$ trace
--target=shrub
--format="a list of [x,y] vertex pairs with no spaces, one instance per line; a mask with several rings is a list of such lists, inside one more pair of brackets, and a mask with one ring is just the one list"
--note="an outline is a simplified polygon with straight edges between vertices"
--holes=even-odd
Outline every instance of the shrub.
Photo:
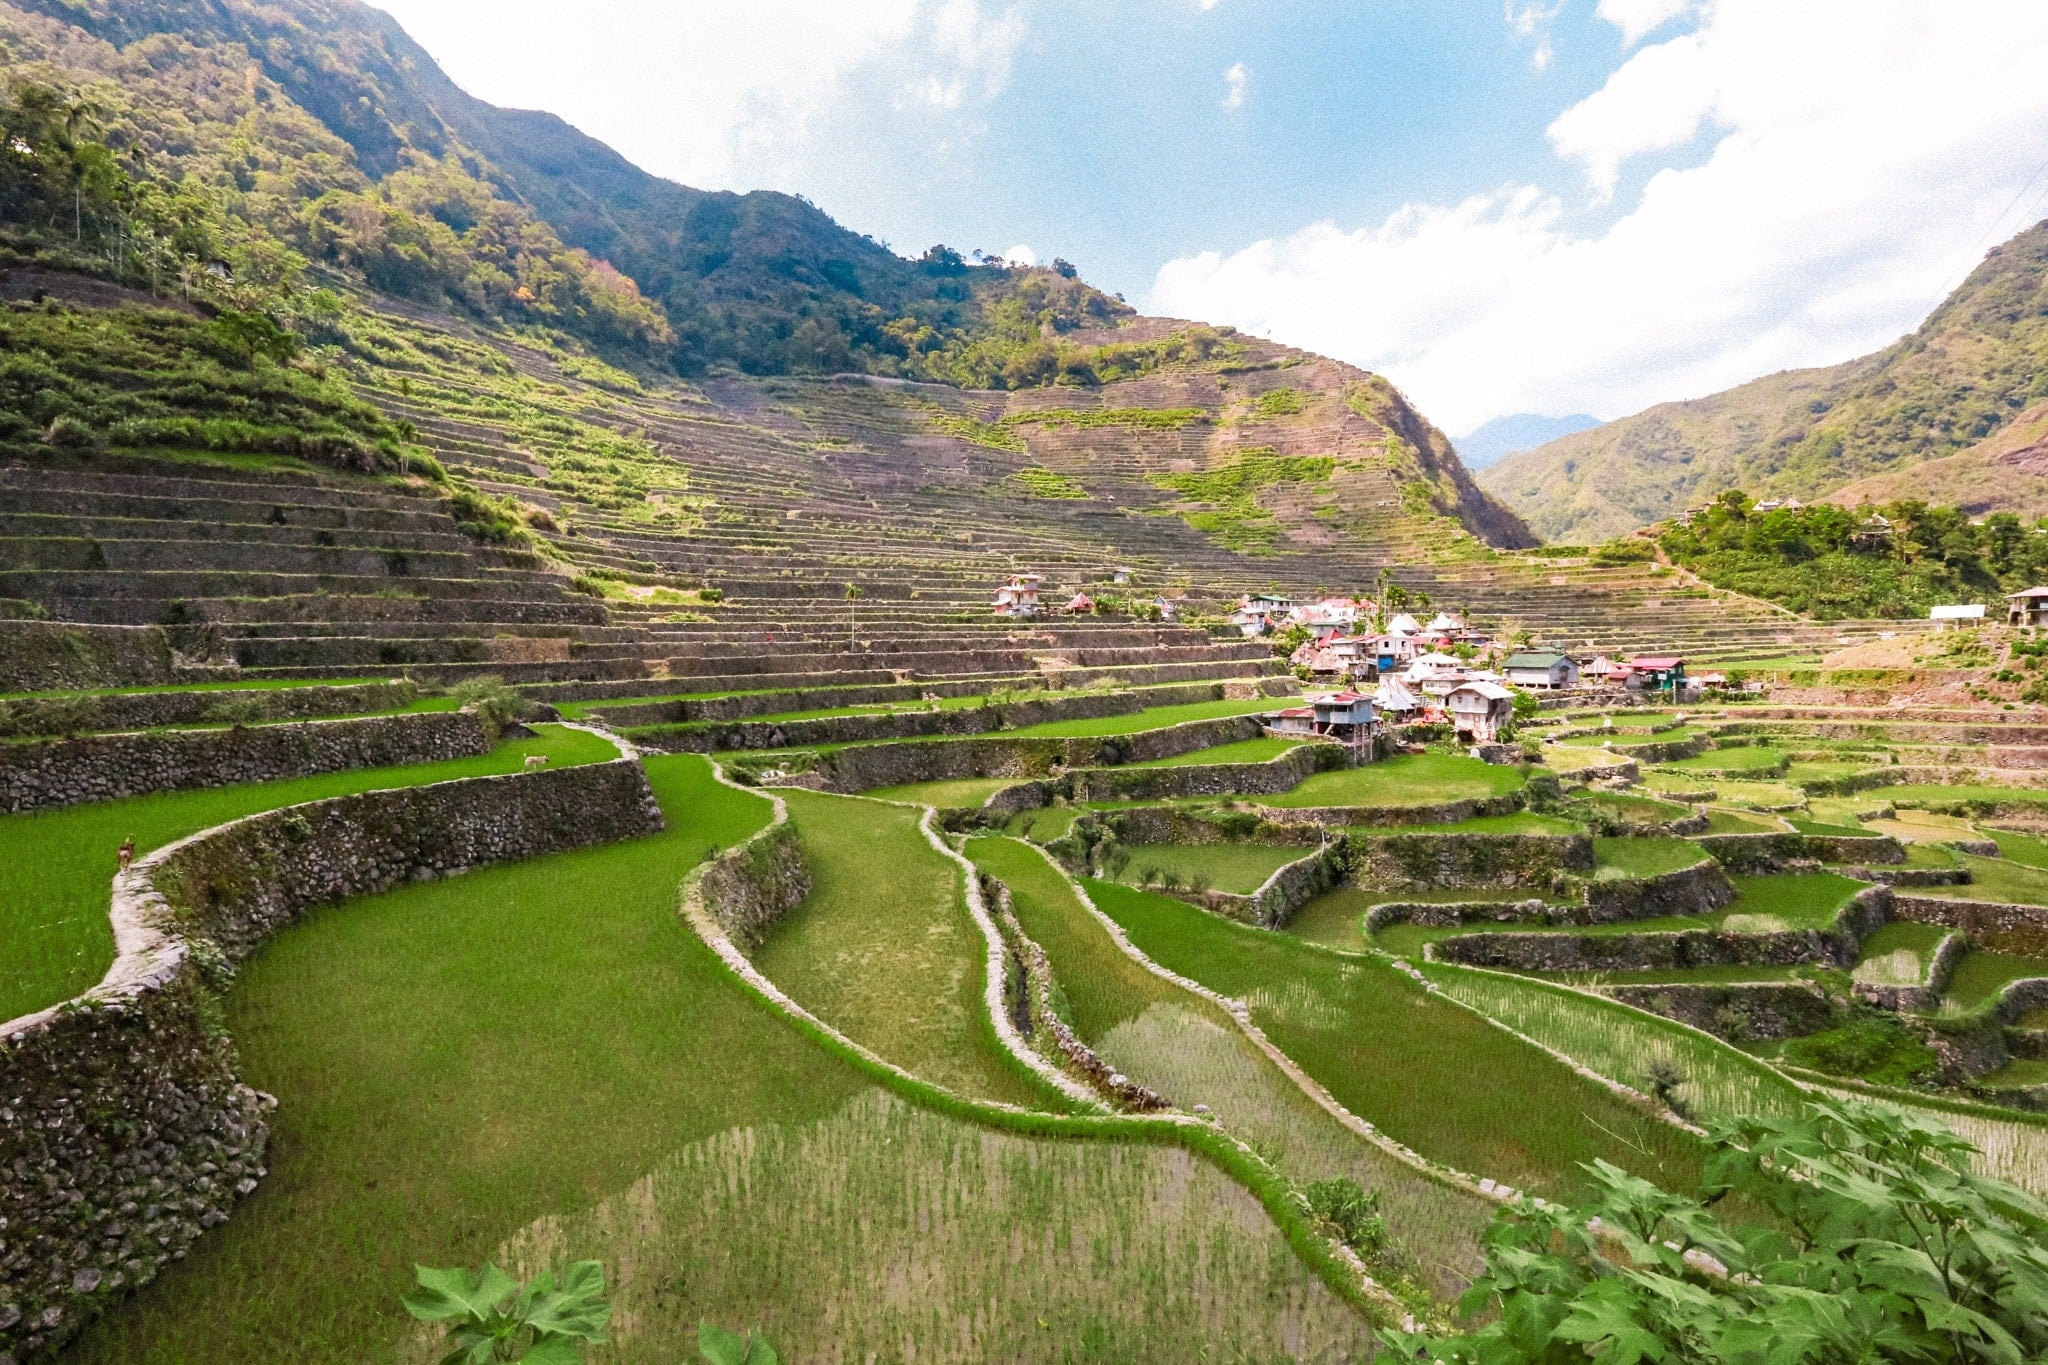
[[[1560,1365],[1570,1361],[1830,1365],[1834,1362],[2021,1362],[2048,1352],[2048,1207],[2020,1189],[1971,1172],[1971,1146],[1928,1117],[1874,1104],[1811,1102],[1801,1116],[1723,1122],[1711,1133],[1703,1186],[1696,1197],[1676,1196],[1603,1160],[1589,1166],[1596,1202],[1579,1208],[1524,1199],[1500,1214],[1486,1236],[1487,1267],[1460,1304],[1493,1320],[1470,1334],[1381,1333],[1399,1359],[1445,1365]],[[1731,1192],[1770,1217],[1724,1226],[1713,1206]],[[1694,1253],[1718,1260],[1722,1271],[1709,1270]]]
[[464,708],[474,712],[494,738],[527,713],[528,702],[498,675],[488,674],[465,679],[448,690],[449,694],[457,699]]
[[1938,1064],[1937,1054],[1893,1016],[1876,1012],[1827,1031],[1792,1040],[1785,1045],[1782,1055],[1793,1063],[1831,1074],[1856,1077],[1882,1084],[1903,1085],[1934,1070]]
[[1352,1177],[1336,1177],[1310,1184],[1304,1192],[1312,1212],[1343,1243],[1363,1255],[1371,1255],[1385,1248],[1388,1238],[1387,1224],[1380,1212],[1380,1191],[1367,1191]]
[[448,1324],[446,1342],[452,1348],[441,1360],[441,1365],[486,1365],[490,1362],[524,1361],[531,1365],[571,1365],[584,1359],[579,1343],[601,1344],[612,1310],[605,1298],[602,1267],[594,1260],[569,1265],[558,1283],[552,1272],[544,1272],[523,1285],[495,1266],[486,1265],[481,1272],[415,1266],[419,1290],[402,1297],[405,1309],[420,1322]]

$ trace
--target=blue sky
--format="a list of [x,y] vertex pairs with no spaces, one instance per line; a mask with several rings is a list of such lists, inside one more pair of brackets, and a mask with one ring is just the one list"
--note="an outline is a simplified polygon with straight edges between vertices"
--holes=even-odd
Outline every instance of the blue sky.
[[2048,210],[2048,85],[2048,4],[2040,0],[880,0],[580,0],[381,0],[463,85],[493,102],[551,109],[656,172],[702,187],[800,191],[845,223],[913,254],[932,242],[1074,260],[1090,280],[1148,309],[1234,324],[1386,372],[1454,433],[1502,413],[1589,411],[1607,418],[1793,365],[1829,363],[1875,348],[1911,327],[1982,249]]

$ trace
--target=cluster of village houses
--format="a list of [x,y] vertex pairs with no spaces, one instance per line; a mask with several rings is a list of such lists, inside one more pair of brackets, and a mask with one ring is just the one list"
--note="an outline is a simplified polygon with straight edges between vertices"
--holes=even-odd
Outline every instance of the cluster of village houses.
[[[1560,651],[1506,648],[1450,612],[1438,612],[1426,623],[1403,611],[1384,618],[1370,599],[1331,596],[1304,602],[1277,593],[1242,597],[1229,620],[1248,639],[1301,629],[1307,637],[1289,656],[1296,671],[1325,690],[1309,692],[1298,705],[1267,713],[1267,728],[1274,733],[1335,739],[1371,751],[1392,726],[1427,724],[1448,726],[1462,744],[1494,745],[1513,718],[1516,691],[1612,690],[1692,700],[1701,688],[1725,681],[1717,673],[1688,678],[1683,658],[1668,655],[1580,661]],[[996,614],[1024,620],[1047,614],[1042,576],[1020,573],[996,591]],[[1096,607],[1086,593],[1075,592],[1059,610],[1068,615],[1092,614]],[[1162,596],[1154,600],[1163,620],[1175,619],[1179,604]]]

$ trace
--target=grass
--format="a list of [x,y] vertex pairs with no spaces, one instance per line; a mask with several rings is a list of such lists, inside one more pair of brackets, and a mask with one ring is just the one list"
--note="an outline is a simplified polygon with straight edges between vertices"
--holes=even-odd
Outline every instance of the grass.
[[997,791],[1019,784],[1023,779],[1014,777],[945,779],[880,788],[870,791],[867,795],[884,799],[940,807],[978,807]]
[[1247,999],[1254,1018],[1272,1040],[1354,1112],[1427,1156],[1525,1188],[1557,1195],[1583,1192],[1581,1164],[1600,1157],[1671,1187],[1688,1187],[1698,1172],[1698,1148],[1686,1137],[1457,1006],[1432,997],[1380,959],[1335,954],[1282,935],[1231,924],[1178,901],[1105,883],[1090,882],[1098,902],[1153,959],[1228,996]]
[[1971,950],[1964,955],[1949,983],[1944,1002],[1945,1010],[1966,1012],[1975,1010],[1988,1002],[2013,981],[2034,977],[2048,977],[2048,957],[2026,957]]
[[1979,1083],[1986,1086],[2009,1088],[2048,1086],[2048,1060],[2036,1059],[2015,1059],[2003,1067],[1977,1078]]
[[1133,768],[1150,768],[1269,762],[1298,747],[1303,741],[1270,736],[1228,743],[1165,758],[1124,765]]
[[1861,958],[1851,973],[1856,981],[1893,986],[1913,986],[1926,984],[1936,948],[1952,931],[1943,926],[1907,921],[1893,921],[1882,926],[1861,945]]
[[1982,835],[1996,841],[2003,858],[2013,864],[2039,869],[2048,869],[2048,839],[2013,831],[1983,830]]
[[1783,750],[1762,746],[1741,746],[1729,748],[1714,749],[1690,758],[1680,759],[1659,765],[1665,769],[1687,773],[1752,772],[1775,772],[1786,760]]
[[1661,1063],[1683,1077],[1676,1096],[1696,1117],[1713,1119],[1797,1113],[1801,1102],[1798,1088],[1787,1079],[1728,1046],[1627,1007],[1554,986],[1443,964],[1431,964],[1423,970],[1447,993],[1606,1076],[1650,1094],[1652,1068]]
[[[1211,1165],[1176,1147],[1063,1142],[978,1130],[871,1090],[820,1121],[737,1127],[679,1148],[629,1187],[574,1217],[542,1219],[501,1246],[494,1258],[521,1276],[611,1247],[627,1248],[640,1272],[613,1288],[612,1344],[587,1352],[593,1365],[693,1359],[698,1318],[763,1329],[787,1360],[930,1360],[945,1362],[1071,1359],[1362,1359],[1371,1353],[1370,1328],[1294,1256],[1254,1199]],[[416,1350],[407,1357],[422,1364],[440,1354]]]
[[1642,878],[1655,876],[1694,866],[1706,859],[1707,855],[1699,845],[1686,839],[1669,837],[1594,838],[1595,879]]
[[0,692],[0,700],[84,697],[148,694],[229,691],[266,691],[306,687],[349,686],[389,682],[381,678],[321,678],[307,679],[272,679],[205,683],[200,682],[101,688],[58,689],[24,692]]
[[1155,872],[1172,876],[1185,885],[1199,885],[1237,894],[1253,893],[1279,868],[1309,855],[1314,849],[1300,845],[1273,845],[1229,842],[1191,845],[1126,845],[1130,860],[1119,880],[1135,886]]
[[0,817],[0,843],[11,855],[0,863],[0,1019],[10,1019],[75,996],[99,981],[112,961],[114,948],[108,910],[117,847],[133,836],[139,855],[225,821],[286,805],[373,790],[521,770],[528,755],[547,754],[557,767],[615,757],[611,743],[584,731],[544,725],[537,738],[504,742],[484,756],[424,764],[338,772],[303,778],[151,795]]
[[[265,1181],[187,1257],[91,1329],[67,1357],[78,1361],[387,1360],[411,1329],[397,1298],[411,1283],[413,1263],[478,1265],[534,1219],[580,1213],[627,1187],[677,1148],[746,1125],[823,1119],[867,1088],[858,1078],[754,1006],[674,913],[677,881],[710,848],[740,841],[769,818],[766,801],[715,784],[700,757],[652,757],[646,766],[669,823],[666,834],[468,874],[320,909],[278,934],[246,964],[224,1003],[246,1081],[279,1096]],[[613,1279],[634,1282],[623,1245],[577,1250],[604,1258]],[[726,1305],[685,1283],[691,1310],[723,1321]]]
[[1973,802],[1990,804],[2007,803],[2048,805],[2048,788],[1998,786],[1978,784],[1901,784],[1882,788],[1881,794],[1896,803],[1906,805],[1932,805],[1941,806]]
[[1274,709],[1278,703],[1269,698],[1256,699],[1218,700],[1151,708],[1133,713],[1093,718],[1052,721],[1003,732],[1007,737],[1079,738],[1127,735],[1189,722],[1254,714]]
[[1021,813],[1012,818],[1005,832],[1040,844],[1062,837],[1069,832],[1075,820],[1083,813],[1080,807],[1069,805],[1042,807]]
[[1597,792],[1571,798],[1569,805],[1575,809],[1582,806],[1595,811],[1604,811],[1622,821],[1639,824],[1660,824],[1689,817],[1692,813],[1691,808],[1676,803],[1617,793]]
[[793,791],[784,794],[814,882],[811,894],[772,929],[753,956],[759,969],[799,1003],[875,1053],[920,1077],[969,1097],[1043,1108],[1056,1097],[1000,1048],[983,1003],[986,944],[964,905],[961,870],[926,842],[917,811],[852,797]]
[[1916,893],[1950,899],[1985,901],[2048,906],[2048,870],[1999,858],[1989,858],[1957,853],[1956,858],[1970,873],[1971,881],[1964,885],[1915,888]]
[[1431,805],[1457,800],[1505,795],[1519,789],[1525,778],[1516,767],[1492,765],[1465,756],[1430,753],[1398,756],[1361,767],[1314,774],[1288,794],[1255,798],[1265,805],[1281,807],[1387,807]]
[[1782,832],[1781,826],[1763,819],[1717,808],[1709,808],[1707,812],[1709,834],[1738,834]]
[[1347,1173],[1381,1194],[1391,1232],[1419,1261],[1423,1276],[1441,1295],[1454,1293],[1477,1265],[1477,1238],[1489,1215],[1482,1202],[1436,1183],[1358,1138],[1310,1100],[1211,1003],[1158,976],[1128,956],[1080,901],[1066,877],[1038,852],[1008,838],[976,838],[966,845],[970,858],[1009,885],[1020,926],[1045,950],[1065,1004],[1065,1016],[1078,1035],[1110,1063],[1184,1108],[1205,1103],[1229,1130],[1256,1144],[1299,1182]]
[[1645,745],[1673,743],[1701,736],[1708,733],[1699,727],[1684,725],[1654,732],[1639,724],[1635,729],[1618,728],[1611,734],[1605,733],[1574,735],[1561,738],[1558,743],[1565,746],[1601,748],[1611,745],[1612,750],[1626,757],[1630,749]]
[[1302,906],[1284,927],[1285,932],[1309,942],[1349,952],[1364,952],[1370,947],[1365,936],[1363,920],[1372,905],[1386,899],[1385,894],[1369,892],[1353,886],[1345,886],[1319,896]]

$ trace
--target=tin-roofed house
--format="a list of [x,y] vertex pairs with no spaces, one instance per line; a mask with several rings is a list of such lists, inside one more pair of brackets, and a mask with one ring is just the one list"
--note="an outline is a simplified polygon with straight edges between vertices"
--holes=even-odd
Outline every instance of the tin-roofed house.
[[1513,715],[1513,691],[1499,684],[1483,681],[1465,682],[1450,691],[1445,698],[1445,711],[1460,743],[1489,744],[1497,742],[1501,730],[1511,722]]
[[1580,673],[1575,662],[1565,654],[1554,651],[1523,651],[1512,654],[1501,663],[1501,671],[1507,683],[1513,686],[1557,690],[1577,685]]
[[2048,624],[2048,587],[2037,586],[2008,596],[2008,625],[2027,626],[2037,627]]

